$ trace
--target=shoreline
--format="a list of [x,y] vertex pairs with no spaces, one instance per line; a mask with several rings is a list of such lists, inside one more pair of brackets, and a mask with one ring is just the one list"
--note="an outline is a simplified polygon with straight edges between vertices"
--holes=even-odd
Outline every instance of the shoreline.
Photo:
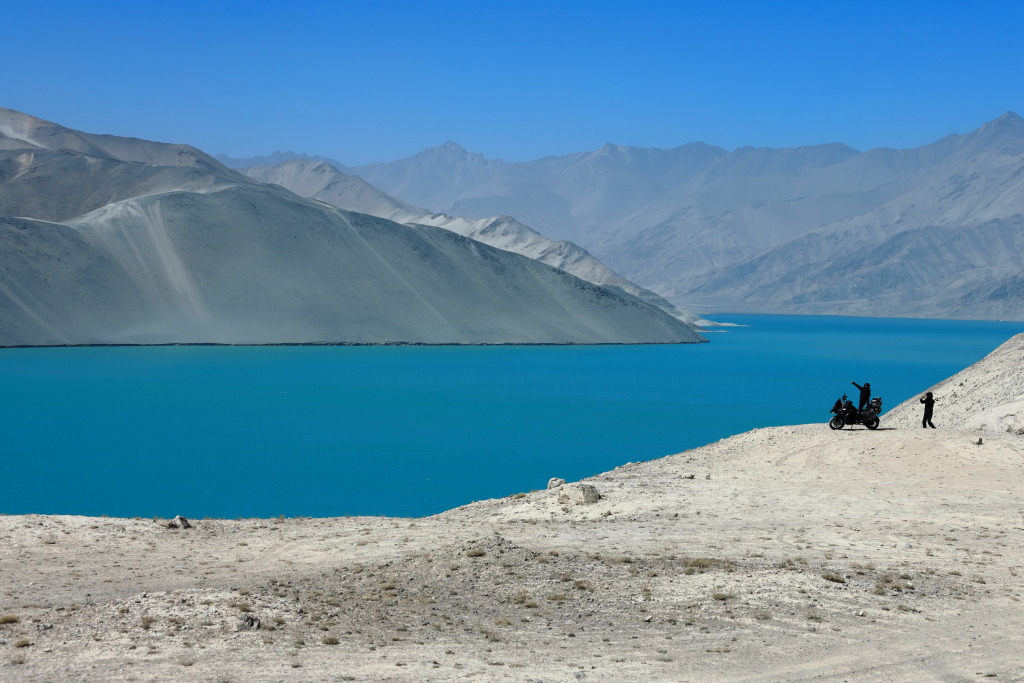
[[134,343],[96,343],[33,345],[0,345],[0,349],[73,348],[174,347],[182,346],[195,347],[373,347],[382,346],[445,347],[501,347],[516,346],[533,347],[566,346],[664,346],[699,344],[708,343],[707,338],[697,341],[655,342],[488,342],[475,343],[433,342],[406,342],[396,341],[374,342],[300,342],[254,343],[186,342]]
[[[0,517],[0,573],[6,578],[0,608],[0,661],[17,680],[102,680],[319,679],[453,681],[466,678],[586,680],[903,680],[993,673],[1003,680],[1024,676],[1019,658],[1024,540],[1017,509],[1024,492],[1024,442],[1012,434],[986,434],[983,447],[972,430],[839,430],[815,424],[757,429],[675,455],[634,463],[558,488],[479,501],[424,518],[371,517],[193,520],[191,529],[169,528],[166,520],[29,515]],[[587,485],[601,497],[585,503]]]

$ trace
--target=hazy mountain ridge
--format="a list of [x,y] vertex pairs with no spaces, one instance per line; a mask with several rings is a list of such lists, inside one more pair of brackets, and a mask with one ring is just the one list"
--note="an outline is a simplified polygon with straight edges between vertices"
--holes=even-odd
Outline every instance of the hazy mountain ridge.
[[[430,168],[436,148],[402,161],[351,169],[382,190],[436,211],[476,217],[511,214],[552,238],[574,240],[628,279],[684,305],[716,310],[769,310],[784,312],[1024,319],[1024,302],[1017,306],[995,293],[1012,284],[1005,260],[994,259],[982,245],[982,226],[1000,221],[1015,226],[1024,212],[1024,120],[1010,112],[965,135],[950,135],[922,148],[858,151],[839,143],[790,149],[741,148],[731,152],[699,142],[665,150],[606,145],[599,150],[520,163],[490,162],[448,145],[446,163]],[[935,273],[912,292],[891,292],[886,285],[900,278],[882,278],[847,292],[851,257],[876,271],[903,267],[910,273]],[[877,247],[905,232],[937,228],[952,228],[958,239],[911,240],[899,265]],[[437,190],[444,173],[451,174],[449,184]],[[977,253],[950,253],[967,247],[980,249]],[[864,263],[864,252],[874,253],[876,260]],[[430,181],[416,181],[424,173]]]
[[593,285],[546,265],[428,226],[410,226],[334,208],[231,171],[204,153],[181,146],[78,133],[10,110],[2,110],[0,169],[0,345],[211,342],[218,343],[671,343],[702,340],[690,327],[631,296]]
[[616,288],[660,308],[679,320],[692,324],[700,320],[698,316],[678,308],[653,292],[641,288],[612,271],[585,250],[571,242],[551,240],[529,227],[508,216],[489,217],[475,220],[434,213],[409,205],[378,190],[357,176],[348,175],[327,163],[293,159],[274,166],[241,169],[244,173],[259,181],[277,184],[305,197],[316,199],[346,210],[356,211],[406,224],[426,225],[451,231],[500,249],[523,255],[563,270],[594,284]]
[[231,169],[236,169],[266,166],[273,166],[297,159],[310,162],[325,162],[347,173],[348,167],[339,161],[326,157],[290,151],[276,151],[271,154],[244,158],[234,157],[224,154],[217,154],[213,157],[220,163]]
[[82,153],[91,157],[102,158],[164,166],[189,166],[217,172],[228,172],[225,167],[208,154],[188,145],[156,142],[110,135],[83,133],[9,109],[0,108],[0,149],[29,149],[62,150]]

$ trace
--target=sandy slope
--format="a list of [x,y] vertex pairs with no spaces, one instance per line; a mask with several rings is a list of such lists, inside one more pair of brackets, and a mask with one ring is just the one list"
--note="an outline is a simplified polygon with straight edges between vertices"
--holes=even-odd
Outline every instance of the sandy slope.
[[[701,680],[1024,680],[1024,439],[1006,431],[889,429],[831,431],[823,424],[761,429],[655,461],[626,465],[586,481],[603,496],[593,505],[559,501],[560,490],[542,490],[476,503],[425,519],[367,518],[240,520],[199,520],[191,530],[169,529],[165,520],[27,516],[0,517],[0,623],[0,680],[542,680],[546,681]],[[244,627],[245,616],[258,617],[260,629]]]
[[[927,389],[932,392],[936,401],[933,423],[940,426],[1024,435],[1024,334],[1017,334],[977,363]],[[920,401],[921,396],[912,397],[882,417],[887,426],[920,427],[923,411]]]

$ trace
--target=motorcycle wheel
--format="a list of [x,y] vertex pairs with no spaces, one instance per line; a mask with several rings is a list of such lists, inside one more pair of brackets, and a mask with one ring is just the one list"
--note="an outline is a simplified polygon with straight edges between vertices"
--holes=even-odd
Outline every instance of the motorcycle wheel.
[[838,430],[843,428],[845,423],[841,417],[837,416],[832,418],[829,422],[829,427],[833,430]]
[[873,430],[878,428],[880,421],[878,417],[871,417],[865,421],[865,425],[868,429]]

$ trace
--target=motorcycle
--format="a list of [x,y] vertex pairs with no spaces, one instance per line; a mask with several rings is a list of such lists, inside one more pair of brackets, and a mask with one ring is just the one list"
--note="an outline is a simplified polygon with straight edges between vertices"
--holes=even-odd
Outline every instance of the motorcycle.
[[862,424],[871,430],[877,429],[880,423],[879,416],[882,406],[882,400],[879,396],[872,398],[869,403],[863,410],[859,410],[853,406],[852,402],[848,400],[845,394],[836,401],[831,410],[834,415],[829,422],[829,427],[834,430],[842,429],[846,425]]

